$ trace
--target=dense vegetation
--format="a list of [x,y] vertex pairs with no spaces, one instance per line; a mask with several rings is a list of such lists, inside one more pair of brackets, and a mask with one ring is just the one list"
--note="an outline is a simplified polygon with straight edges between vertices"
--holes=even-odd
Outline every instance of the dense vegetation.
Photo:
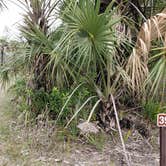
[[[21,36],[22,41],[9,41],[1,40],[1,61],[0,76],[3,87],[10,83],[10,90],[15,95],[14,101],[21,112],[25,115],[26,123],[30,122],[40,116],[48,117],[60,126],[69,127],[74,132],[78,133],[77,125],[82,122],[97,121],[100,126],[107,131],[112,131],[116,125],[111,123],[115,118],[111,95],[115,100],[116,106],[121,117],[121,123],[124,122],[123,113],[126,110],[131,110],[135,109],[153,122],[155,122],[157,113],[166,111],[166,56],[165,49],[166,43],[166,38],[165,34],[166,30],[165,22],[166,10],[162,8],[166,2],[161,0],[155,1],[148,0],[144,1],[139,0],[135,1],[130,0],[126,1],[96,0],[66,0],[62,1],[54,0],[28,0],[24,1],[18,0],[19,4],[25,11],[23,24],[20,28]],[[3,61],[3,55],[4,47],[10,55]]]

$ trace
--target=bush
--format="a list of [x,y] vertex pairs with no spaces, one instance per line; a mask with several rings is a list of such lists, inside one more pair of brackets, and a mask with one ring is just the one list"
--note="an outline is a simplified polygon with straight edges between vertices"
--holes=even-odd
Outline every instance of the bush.
[[[68,98],[68,97],[72,92],[74,88],[68,89],[59,89],[56,87],[53,88],[50,93],[45,92],[44,89],[36,90],[31,89],[26,86],[26,81],[23,79],[18,79],[15,84],[10,88],[15,96],[15,100],[17,100],[17,103],[18,107],[21,112],[25,111],[25,110],[30,112],[33,116],[33,118],[37,117],[39,114],[43,114],[46,110],[48,112],[47,113],[51,119],[52,120],[56,120],[62,108],[66,102]],[[87,98],[92,95],[88,88],[84,87],[83,87],[76,91],[75,93],[71,98],[64,109],[62,114],[58,122],[59,125],[63,125],[63,126],[67,123],[74,113],[76,109],[78,109]],[[84,107],[84,108],[73,121],[71,125],[71,131],[75,133],[77,131],[76,127],[81,118],[81,120],[87,120],[90,110],[92,107],[95,101],[91,101],[88,105]],[[95,119],[95,115],[91,118]],[[29,98],[30,102],[27,102]]]
[[151,122],[156,123],[157,119],[157,114],[160,113],[166,113],[166,108],[162,107],[159,102],[154,101],[150,100],[148,101],[144,104],[143,105],[143,113],[146,119],[147,117]]

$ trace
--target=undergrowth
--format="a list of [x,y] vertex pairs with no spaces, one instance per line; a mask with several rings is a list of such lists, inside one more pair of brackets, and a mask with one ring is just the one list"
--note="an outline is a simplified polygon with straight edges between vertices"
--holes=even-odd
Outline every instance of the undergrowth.
[[149,119],[152,123],[156,124],[157,122],[157,114],[162,113],[166,113],[166,107],[162,106],[161,105],[159,102],[152,100],[151,100],[147,101],[147,102],[143,104],[143,114],[145,117],[145,118]]
[[[79,134],[79,130],[77,127],[78,124],[87,120],[89,116],[91,109],[95,103],[95,99],[93,99],[86,105],[84,107],[71,122],[67,129],[63,130],[63,129],[67,123],[78,109],[80,108],[83,102],[85,102],[88,97],[92,95],[92,92],[85,86],[79,88],[73,95],[70,99],[66,106],[64,108],[62,114],[58,120],[57,122],[57,118],[63,106],[64,106],[70,95],[73,91],[74,87],[69,89],[59,89],[55,87],[48,93],[46,92],[42,89],[38,90],[34,90],[26,86],[26,81],[24,78],[20,78],[16,80],[15,84],[10,87],[10,91],[14,97],[13,99],[14,105],[16,102],[16,106],[19,111],[22,116],[23,114],[24,122],[26,125],[34,123],[35,124],[39,118],[43,117],[44,122],[47,118],[54,124],[55,122],[57,126],[61,128],[62,133],[65,137],[66,132],[68,136],[73,138],[78,136]],[[92,122],[96,120],[96,114],[93,114],[91,118]],[[96,143],[92,143],[95,138],[91,137],[87,137],[92,144]]]

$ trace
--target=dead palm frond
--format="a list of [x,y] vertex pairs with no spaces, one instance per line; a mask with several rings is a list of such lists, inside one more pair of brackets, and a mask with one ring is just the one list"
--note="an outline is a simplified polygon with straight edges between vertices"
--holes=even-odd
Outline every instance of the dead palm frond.
[[135,93],[140,94],[140,93],[142,90],[143,84],[146,79],[147,78],[149,73],[148,64],[148,58],[150,50],[151,50],[152,42],[153,41],[157,39],[159,39],[163,41],[163,36],[165,35],[166,31],[166,10],[165,8],[162,12],[152,17],[145,22],[142,26],[139,33],[138,34],[136,44],[130,57],[129,58],[126,68],[126,70],[129,75],[131,79],[131,83],[132,91]]

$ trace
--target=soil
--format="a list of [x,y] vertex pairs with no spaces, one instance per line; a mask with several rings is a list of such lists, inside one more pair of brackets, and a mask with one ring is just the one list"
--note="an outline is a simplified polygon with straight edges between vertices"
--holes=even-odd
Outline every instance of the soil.
[[[110,134],[106,134],[104,139],[96,143],[100,146],[93,145],[82,140],[78,140],[73,141],[73,139],[57,138],[61,135],[56,133],[57,131],[52,132],[51,126],[47,125],[43,125],[41,121],[37,126],[30,127],[26,127],[19,119],[21,119],[20,113],[17,113],[17,108],[13,108],[13,107],[10,103],[10,98],[4,92],[0,91],[0,166],[126,166],[124,155],[118,133]],[[154,126],[150,126],[151,129],[147,138],[143,137],[138,130],[132,129],[128,130],[124,128],[123,133],[126,147],[126,151],[129,157],[132,166],[159,166],[159,129]]]

